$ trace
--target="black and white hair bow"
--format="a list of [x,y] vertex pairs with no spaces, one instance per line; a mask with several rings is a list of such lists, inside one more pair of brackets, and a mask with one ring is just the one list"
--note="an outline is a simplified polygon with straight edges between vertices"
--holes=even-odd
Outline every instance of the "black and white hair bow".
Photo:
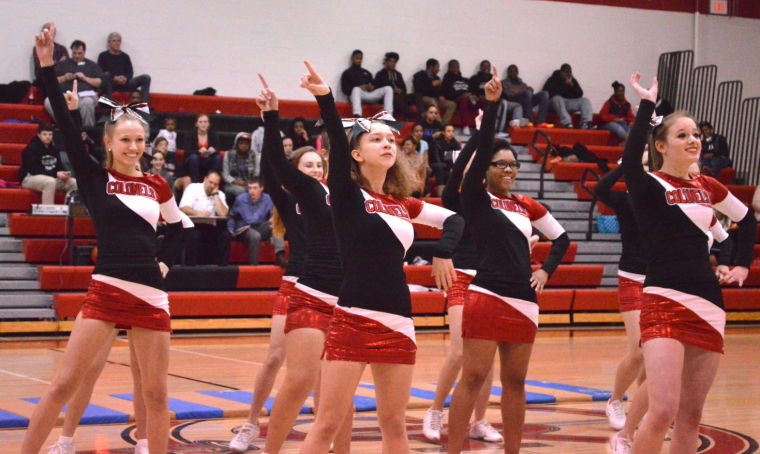
[[125,114],[135,118],[148,125],[148,121],[143,117],[150,114],[150,110],[147,103],[141,102],[131,103],[127,105],[122,105],[108,98],[101,96],[98,101],[98,102],[111,107],[110,121],[115,122],[120,117]]
[[365,118],[346,118],[342,119],[343,126],[346,130],[350,128],[353,135],[368,132],[370,132],[372,121],[382,121],[390,127],[395,134],[399,134],[399,131],[404,127],[405,123],[396,120],[391,114],[386,111],[381,111],[372,116]]

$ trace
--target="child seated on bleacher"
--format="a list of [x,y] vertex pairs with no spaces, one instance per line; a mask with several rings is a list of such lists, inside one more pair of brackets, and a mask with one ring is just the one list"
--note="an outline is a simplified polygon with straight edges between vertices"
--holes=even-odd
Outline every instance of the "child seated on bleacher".
[[175,159],[175,155],[177,147],[177,142],[176,119],[173,117],[166,117],[164,120],[164,128],[159,131],[154,142],[155,147],[155,140],[161,137],[165,138],[167,142],[165,159],[166,161],[166,168],[174,173],[176,160]]

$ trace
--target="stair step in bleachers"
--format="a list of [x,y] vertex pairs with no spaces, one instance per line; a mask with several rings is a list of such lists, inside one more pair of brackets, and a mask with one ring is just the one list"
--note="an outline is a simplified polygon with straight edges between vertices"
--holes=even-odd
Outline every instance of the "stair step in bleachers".
[[[602,146],[617,145],[617,142],[612,133],[605,130],[589,130],[575,129],[553,128],[539,128],[543,131],[550,136],[553,144],[572,144],[579,142],[587,146],[592,145],[598,145]],[[538,128],[526,128],[513,128],[510,132],[511,141],[516,144],[523,145],[527,145],[531,143],[534,133]]]
[[[622,157],[623,147],[607,145],[586,145],[586,148],[597,156],[598,158],[607,160],[609,162],[617,162]],[[543,158],[542,154],[531,145],[529,145],[528,150],[531,157],[535,162],[540,162]],[[555,146],[562,146],[572,148],[574,144],[573,143],[563,144],[554,143]]]
[[[527,180],[518,178],[513,185],[513,190],[518,193],[522,194],[526,192],[538,191],[540,186],[540,182],[536,180]],[[544,185],[544,191],[552,191],[563,192],[572,191],[573,187],[570,183],[567,183],[549,180],[545,180]]]
[[0,266],[0,275],[4,279],[25,280],[32,279],[36,280],[38,277],[37,268],[32,266],[26,266],[19,264],[15,264],[11,266]]
[[16,308],[20,307],[29,308],[50,308],[52,305],[53,299],[52,295],[40,293],[7,291],[0,294],[0,308]]
[[0,155],[1,161],[3,165],[17,165],[21,164],[22,154],[23,149],[26,147],[26,144],[10,144],[0,143]]
[[50,308],[0,308],[0,320],[36,320],[53,319],[56,315],[54,309]]
[[0,123],[0,143],[7,143],[22,144],[26,145],[37,133],[37,125],[28,123]]
[[10,238],[0,238],[0,252],[22,252],[22,245],[21,241],[16,239]]
[[[560,162],[555,164],[551,171],[554,175],[554,179],[558,181],[577,181],[581,180],[583,174],[586,169],[591,169],[601,174],[602,172],[598,165],[594,163],[568,162]],[[610,170],[614,170],[617,166],[617,164],[610,163],[609,166]]]
[[0,262],[24,262],[24,257],[23,253],[11,252],[0,252]]
[[15,290],[39,290],[40,286],[38,282],[33,280],[26,281],[14,280],[4,280],[0,280],[0,291]]
[[587,254],[578,254],[576,257],[576,264],[615,264],[619,263],[620,255],[618,254]]
[[51,117],[45,109],[43,105],[15,104],[0,103],[0,122],[8,120],[12,120],[30,122],[44,121],[49,122],[51,121]]

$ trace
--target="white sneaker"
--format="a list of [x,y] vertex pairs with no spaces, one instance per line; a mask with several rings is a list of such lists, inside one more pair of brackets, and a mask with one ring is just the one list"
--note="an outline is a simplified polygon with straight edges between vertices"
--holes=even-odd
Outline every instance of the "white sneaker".
[[244,452],[248,450],[250,446],[250,442],[258,437],[260,430],[259,425],[254,425],[246,422],[244,425],[240,427],[234,438],[230,441],[229,446],[233,451]]
[[619,400],[613,400],[609,399],[607,402],[605,412],[611,427],[616,430],[620,430],[624,427],[626,420],[626,416],[624,403]]
[[632,443],[630,439],[624,438],[618,431],[610,440],[610,445],[612,449],[612,454],[631,454],[632,450]]
[[148,441],[147,439],[138,439],[135,446],[134,450],[134,454],[149,454]]
[[469,427],[469,437],[472,438],[484,440],[490,442],[503,442],[503,437],[499,432],[484,419],[482,420],[471,423]]
[[60,440],[50,447],[47,454],[76,454],[75,444],[73,442],[69,443],[62,443]]
[[444,415],[443,411],[428,409],[423,419],[423,433],[426,439],[434,441],[440,441],[443,416]]

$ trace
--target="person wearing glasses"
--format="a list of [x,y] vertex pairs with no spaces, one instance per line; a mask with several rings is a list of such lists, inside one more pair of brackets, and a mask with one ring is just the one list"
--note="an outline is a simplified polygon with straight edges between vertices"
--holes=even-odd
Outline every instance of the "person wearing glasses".
[[[560,224],[540,203],[529,197],[513,193],[512,188],[519,172],[520,164],[515,153],[506,141],[493,139],[497,110],[503,87],[494,67],[492,79],[484,85],[486,109],[480,131],[478,148],[469,170],[464,178],[460,196],[466,224],[475,240],[481,256],[473,279],[466,293],[462,320],[463,360],[462,377],[454,393],[449,416],[449,453],[460,453],[468,432],[468,422],[478,395],[492,365],[497,348],[500,354],[502,391],[501,408],[505,454],[519,453],[525,413],[525,378],[537,328],[539,311],[535,295],[543,290],[549,277],[559,264],[569,245],[568,235]],[[529,242],[535,227],[553,242],[548,258],[538,270],[531,271]]]

